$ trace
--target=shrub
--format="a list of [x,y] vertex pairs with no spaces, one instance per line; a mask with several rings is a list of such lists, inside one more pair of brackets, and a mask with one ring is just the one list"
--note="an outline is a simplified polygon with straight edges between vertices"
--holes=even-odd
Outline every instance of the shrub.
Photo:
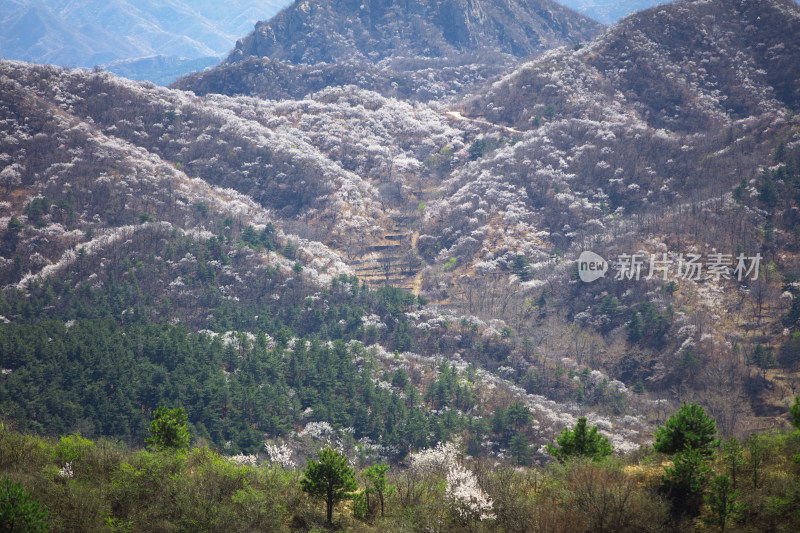
[[580,417],[574,429],[565,428],[561,434],[556,440],[558,447],[548,443],[546,448],[548,452],[561,462],[565,462],[572,458],[581,457],[589,458],[595,461],[599,461],[612,454],[613,449],[609,441],[599,433],[597,427],[587,428],[587,422],[585,417]]
[[18,483],[14,483],[10,478],[4,477],[0,479],[0,531],[11,533],[44,532],[48,531],[47,512],[41,509],[39,502],[32,500],[31,495]]

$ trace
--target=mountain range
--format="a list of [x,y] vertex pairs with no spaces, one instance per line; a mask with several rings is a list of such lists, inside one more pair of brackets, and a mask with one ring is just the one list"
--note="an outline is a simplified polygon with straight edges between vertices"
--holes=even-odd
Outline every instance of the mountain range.
[[[547,460],[541,447],[585,414],[623,452],[647,442],[670,408],[697,401],[712,414],[723,437],[785,424],[800,365],[800,302],[798,244],[800,7],[791,1],[686,0],[636,13],[609,30],[556,4],[475,0],[430,2],[297,2],[241,40],[224,63],[167,88],[125,80],[108,73],[4,61],[0,63],[0,229],[3,342],[12,347],[30,337],[76,348],[67,366],[47,343],[1,352],[3,409],[29,429],[56,432],[84,429],[141,443],[148,416],[161,400],[182,403],[196,432],[217,445],[254,453],[265,439],[289,438],[314,422],[348,429],[388,458],[464,434],[475,455],[506,455],[514,433],[536,446],[535,460]],[[643,272],[582,282],[575,261],[590,249],[617,267],[636,254]],[[93,362],[90,340],[105,331],[124,349],[126,365]],[[487,424],[514,401],[530,410],[533,422],[521,429]],[[708,265],[718,252],[717,268],[696,277],[676,270],[690,253]],[[736,277],[734,257],[761,262],[759,273]],[[161,387],[188,379],[180,360],[197,368],[191,386]],[[326,370],[331,360],[353,362],[337,375]],[[670,268],[646,277],[656,260]]]
[[237,37],[251,30],[256,21],[271,16],[284,6],[284,2],[233,1],[225,3],[172,0],[161,2],[90,2],[9,0],[0,4],[0,56],[11,59],[76,67],[90,67],[109,64],[112,71],[140,79],[143,75],[155,82],[178,77],[174,73],[167,78],[154,77],[145,58],[159,57],[162,62],[181,63],[178,75],[198,66],[187,62],[206,58],[204,66],[210,66],[212,58],[219,58],[229,52]]

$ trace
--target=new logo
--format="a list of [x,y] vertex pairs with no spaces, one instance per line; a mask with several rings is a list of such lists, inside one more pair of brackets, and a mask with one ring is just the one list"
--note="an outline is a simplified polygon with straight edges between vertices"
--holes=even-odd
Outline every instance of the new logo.
[[579,257],[578,262],[578,271],[580,279],[584,282],[591,282],[605,276],[605,274],[608,270],[609,266],[607,261],[597,254],[590,251],[583,251]]

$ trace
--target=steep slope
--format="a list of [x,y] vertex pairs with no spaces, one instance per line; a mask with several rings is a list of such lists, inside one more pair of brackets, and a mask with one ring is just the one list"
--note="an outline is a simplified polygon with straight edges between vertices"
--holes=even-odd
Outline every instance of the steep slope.
[[[522,200],[520,213],[547,212],[543,221],[561,250],[584,237],[586,221],[595,224],[603,218],[587,214],[586,206],[596,204],[608,215],[621,207],[625,213],[640,213],[664,206],[725,193],[769,162],[769,153],[790,129],[791,114],[786,111],[798,106],[800,47],[800,8],[790,1],[743,3],[730,2],[679,2],[630,17],[582,50],[557,50],[523,67],[463,103],[465,113],[475,123],[495,124],[514,130],[522,142],[476,162],[452,179],[452,186],[482,187],[477,183],[512,183]],[[559,237],[561,227],[569,225],[574,237]],[[779,19],[788,32],[772,30]],[[509,207],[515,203],[505,200],[497,205]],[[580,215],[568,207],[576,202]],[[493,196],[479,195],[485,201]]]
[[[487,158],[476,152],[477,161],[451,180],[452,186],[480,187],[477,182],[511,182],[522,196],[525,213],[542,208],[550,213],[545,220],[552,236],[568,223],[574,232],[596,216],[577,215],[566,207],[576,201],[602,204],[607,214],[621,207],[627,213],[651,210],[655,204],[663,206],[727,192],[768,162],[770,152],[789,130],[790,110],[798,105],[800,45],[800,7],[789,1],[745,3],[719,2],[680,2],[629,17],[583,49],[554,51],[514,72],[462,104],[469,121],[512,128],[521,141]],[[788,32],[773,31],[779,18]],[[566,238],[556,244],[563,250],[574,239]]]
[[[18,236],[5,241],[2,281],[24,287],[31,281],[45,277],[74,262],[78,244],[91,248],[113,243],[137,232],[139,225],[146,231],[157,220],[209,237],[217,217],[206,218],[209,212],[221,218],[234,217],[237,225],[246,224],[265,225],[270,219],[269,210],[233,189],[220,187],[189,175],[181,170],[182,165],[159,155],[152,146],[139,146],[125,139],[126,133],[140,140],[149,136],[143,132],[124,131],[125,124],[133,126],[122,118],[104,129],[90,117],[82,114],[81,104],[98,111],[100,98],[127,98],[130,106],[137,99],[128,116],[138,121],[150,111],[162,120],[178,110],[202,110],[180,94],[170,94],[154,88],[149,92],[130,82],[105,74],[70,73],[58,69],[3,62],[2,118],[4,126],[2,149],[5,223],[13,215],[23,215],[21,220],[30,223],[31,241]],[[260,157],[270,157],[279,165],[283,143],[291,141],[274,139],[272,145],[260,147]],[[46,199],[47,213],[54,204],[53,215],[42,216],[31,204],[31,191]],[[349,271],[339,261],[339,267],[331,265],[333,275]],[[336,263],[339,259],[320,246],[319,250]],[[105,113],[112,114],[122,108],[107,107]],[[79,98],[91,93],[93,98],[88,102]],[[69,94],[72,89],[86,92]],[[110,92],[92,93],[92,89]]]
[[330,0],[323,2],[296,2],[269,21],[258,23],[254,32],[239,41],[227,61],[232,64],[248,57],[268,57],[297,64],[327,63],[352,59],[373,62],[400,57],[451,57],[465,53],[500,52],[518,57],[532,56],[547,49],[588,39],[599,29],[599,25],[554,2],[525,0],[513,3],[509,2],[478,0],[414,1],[376,0],[366,3],[350,0]]
[[[489,434],[480,421],[510,398],[530,408],[537,420],[521,429],[538,445],[552,439],[581,412],[566,396],[576,385],[561,379],[559,401],[528,393],[497,369],[514,344],[496,333],[505,325],[426,307],[414,296],[386,286],[372,292],[350,273],[383,233],[397,206],[406,205],[425,185],[420,160],[447,144],[461,149],[460,132],[431,110],[354,89],[327,89],[312,100],[279,103],[218,96],[203,98],[116,78],[108,74],[2,62],[0,184],[5,194],[0,206],[0,274],[4,288],[0,296],[0,344],[32,348],[1,350],[3,408],[30,430],[108,434],[140,444],[152,409],[165,402],[185,405],[198,435],[232,451],[258,451],[264,439],[317,431],[329,423],[341,435],[363,440],[372,452],[395,458],[465,431],[477,434],[475,445],[489,453],[501,453],[509,432],[503,425]],[[607,430],[628,428],[612,438],[620,449],[630,449],[653,433],[646,420],[630,407],[625,386],[599,374],[586,376],[586,388],[597,391],[597,401],[618,402],[618,415],[595,410],[589,417]],[[289,234],[296,230],[333,240],[341,255],[317,241]],[[28,339],[50,337],[54,343],[29,343]]]
[[[598,118],[602,108],[588,108],[580,99],[586,93],[601,94],[631,109],[652,127],[688,132],[707,131],[735,120],[786,107],[794,110],[800,103],[800,90],[794,70],[800,54],[800,29],[798,25],[798,5],[790,0],[740,3],[725,0],[712,2],[679,2],[632,15],[587,47],[572,54],[562,53],[523,68],[489,90],[485,97],[475,101],[473,109],[493,121],[528,130],[536,114],[535,105],[554,105],[562,116]],[[586,82],[571,91],[551,89],[552,80],[566,70],[578,72]]]
[[[270,78],[275,70],[282,79],[294,78],[293,94],[303,95],[328,85],[355,84],[365,88],[379,88],[385,94],[397,94],[425,99],[458,90],[478,74],[482,78],[496,73],[516,58],[531,56],[553,47],[588,40],[600,30],[601,25],[548,0],[518,2],[465,0],[429,0],[406,2],[379,0],[368,2],[327,0],[322,2],[297,1],[269,21],[260,22],[252,33],[237,42],[236,48],[218,70],[197,75],[179,82],[178,87],[204,94],[215,90],[227,94],[250,94],[271,97],[281,97]],[[409,87],[392,87],[393,83],[412,76],[415,71],[424,74]],[[319,80],[319,68],[336,73],[320,76],[334,79]],[[457,69],[463,65],[470,65],[470,69]],[[427,88],[418,95],[420,86]]]
[[[551,51],[487,88],[482,94],[464,102],[460,119],[486,131],[466,151],[472,162],[454,172],[442,187],[439,198],[428,203],[418,242],[421,254],[440,266],[425,276],[421,295],[456,303],[467,311],[535,324],[531,331],[545,339],[559,329],[551,315],[580,323],[594,357],[575,347],[575,356],[593,358],[613,375],[654,388],[685,387],[711,404],[714,394],[696,392],[695,372],[708,371],[714,365],[728,365],[740,395],[747,383],[750,406],[759,413],[779,412],[781,399],[758,400],[770,385],[754,371],[748,374],[740,352],[753,367],[759,365],[750,356],[761,342],[776,354],[786,340],[784,316],[795,290],[788,283],[797,277],[797,117],[788,109],[797,107],[800,7],[785,1],[744,3],[720,2],[679,2],[630,17],[583,49]],[[736,257],[739,253],[773,262],[773,274],[754,280],[702,278],[696,282],[676,270],[681,257],[697,252],[706,261],[715,250]],[[593,250],[610,261],[612,275],[588,285],[575,278],[575,259],[585,250]],[[615,258],[637,253],[644,262],[641,278],[616,279]],[[666,279],[646,277],[651,258],[666,253],[672,267]],[[638,322],[648,312],[652,323],[673,324],[665,330],[640,337]],[[785,383],[795,379],[791,364],[778,380]],[[674,312],[680,308],[691,311],[694,325]],[[516,282],[498,288],[498,280],[513,274]],[[767,312],[762,304],[765,297],[774,303]],[[779,19],[787,31],[773,31]]]

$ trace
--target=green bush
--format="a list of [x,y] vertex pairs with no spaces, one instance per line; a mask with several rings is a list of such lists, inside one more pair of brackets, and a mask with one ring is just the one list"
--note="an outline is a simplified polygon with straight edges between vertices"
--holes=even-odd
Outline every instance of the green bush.
[[78,435],[70,435],[61,437],[55,449],[55,459],[61,464],[78,462],[83,460],[87,455],[93,451],[95,447],[95,443]]
[[24,490],[20,483],[15,483],[9,478],[3,476],[0,480],[0,531],[11,533],[43,532],[48,531],[47,512],[41,508],[39,502],[33,500],[30,494]]
[[613,449],[608,439],[602,436],[596,427],[588,428],[586,417],[580,417],[574,429],[565,428],[556,440],[558,447],[548,443],[546,448],[548,452],[561,462],[565,462],[573,458],[582,457],[589,458],[595,461],[599,461],[612,454]]
[[149,429],[151,436],[146,440],[147,444],[156,449],[187,449],[191,439],[191,435],[186,427],[187,419],[187,415],[182,408],[169,409],[164,406],[160,406],[156,410]]

